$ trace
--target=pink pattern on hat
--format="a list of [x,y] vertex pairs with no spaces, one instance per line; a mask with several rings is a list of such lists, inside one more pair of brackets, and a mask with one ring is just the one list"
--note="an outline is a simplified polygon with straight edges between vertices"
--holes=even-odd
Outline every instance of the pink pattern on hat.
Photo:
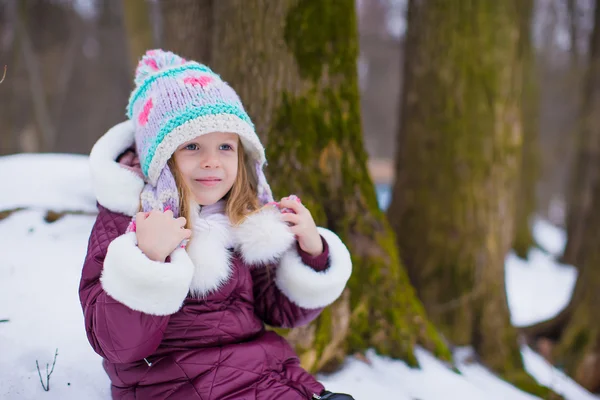
[[189,84],[193,86],[198,85],[202,87],[206,87],[209,83],[213,81],[213,78],[208,76],[201,76],[199,77],[188,77],[184,79],[184,83]]
[[142,112],[139,115],[138,120],[140,125],[143,126],[148,122],[149,114],[153,107],[153,102],[151,97],[144,105]]
[[153,69],[153,70],[158,71],[159,69],[159,68],[155,60],[153,59],[145,59],[144,62],[147,65]]

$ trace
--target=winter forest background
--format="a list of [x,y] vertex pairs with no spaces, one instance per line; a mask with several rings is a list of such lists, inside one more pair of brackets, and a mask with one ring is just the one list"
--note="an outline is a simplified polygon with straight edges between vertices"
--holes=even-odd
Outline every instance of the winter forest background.
[[[303,198],[319,224],[338,232],[353,254],[354,272],[344,295],[309,326],[286,332],[305,366],[336,390],[353,393],[358,400],[393,394],[399,399],[594,399],[600,388],[600,174],[600,2],[587,0],[0,0],[0,80],[0,137],[0,372],[0,398],[108,398],[108,386],[99,359],[87,345],[76,290],[95,207],[85,158],[95,141],[110,127],[125,119],[125,106],[133,84],[133,69],[146,49],[160,47],[209,65],[238,91],[267,149],[267,175],[277,196],[295,193]],[[44,369],[57,363],[50,380]]]

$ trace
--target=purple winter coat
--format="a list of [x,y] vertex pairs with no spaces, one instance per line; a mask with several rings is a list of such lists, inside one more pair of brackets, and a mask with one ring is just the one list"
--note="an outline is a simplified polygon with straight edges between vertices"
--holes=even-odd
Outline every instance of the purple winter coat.
[[130,129],[119,125],[101,138],[90,155],[94,187],[99,203],[99,214],[91,233],[79,290],[88,339],[96,352],[104,358],[103,365],[112,383],[112,398],[119,399],[195,399],[201,400],[308,399],[322,392],[323,386],[300,366],[299,359],[289,344],[274,332],[265,330],[264,324],[280,327],[293,327],[307,324],[341,294],[350,275],[351,264],[348,250],[333,232],[319,227],[325,249],[321,256],[313,257],[301,251],[276,213],[259,213],[236,229],[232,228],[220,213],[204,216],[200,213],[194,224],[194,231],[188,250],[176,249],[165,264],[146,259],[136,246],[134,233],[124,233],[139,200],[140,177],[113,161],[134,140],[121,142]]

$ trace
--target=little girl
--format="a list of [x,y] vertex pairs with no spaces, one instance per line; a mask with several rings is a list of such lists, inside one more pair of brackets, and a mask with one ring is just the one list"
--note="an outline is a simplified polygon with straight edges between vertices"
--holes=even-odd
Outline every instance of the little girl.
[[330,393],[302,367],[292,347],[276,333],[265,329],[265,325],[290,328],[308,324],[340,296],[351,274],[351,260],[348,250],[335,233],[316,226],[309,210],[294,195],[275,203],[263,172],[266,153],[236,92],[207,67],[162,50],[152,50],[141,59],[135,74],[136,87],[130,96],[127,113],[129,120],[110,129],[94,146],[90,155],[93,184],[100,211],[91,233],[79,290],[89,342],[101,357],[112,384],[111,389],[113,399],[283,400],[316,399],[353,399],[349,395]]

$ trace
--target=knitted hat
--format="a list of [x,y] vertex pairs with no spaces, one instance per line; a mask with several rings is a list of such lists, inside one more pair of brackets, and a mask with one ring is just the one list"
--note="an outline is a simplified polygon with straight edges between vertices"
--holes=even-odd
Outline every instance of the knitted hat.
[[171,52],[156,49],[148,51],[143,57],[136,68],[135,77],[136,87],[131,94],[127,108],[127,116],[134,122],[136,147],[142,171],[147,180],[141,196],[143,210],[162,209],[171,208],[175,215],[179,215],[179,199],[174,177],[166,163],[180,145],[198,136],[213,132],[238,133],[250,164],[254,167],[258,180],[258,197],[262,205],[274,200],[262,169],[266,162],[264,149],[254,129],[254,125],[245,111],[239,97],[233,89],[208,67],[193,61],[186,60]]

